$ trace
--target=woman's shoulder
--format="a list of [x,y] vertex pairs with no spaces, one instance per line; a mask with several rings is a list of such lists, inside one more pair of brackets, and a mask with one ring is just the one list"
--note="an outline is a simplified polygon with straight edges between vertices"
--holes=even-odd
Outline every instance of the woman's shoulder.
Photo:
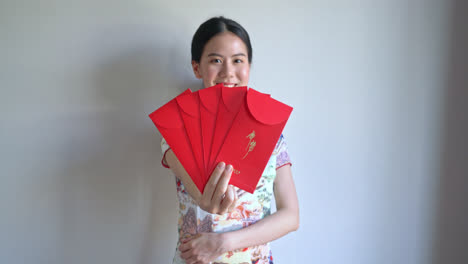
[[275,147],[275,149],[273,153],[276,157],[276,169],[278,169],[286,165],[292,165],[291,157],[290,157],[287,146],[286,141],[283,134],[282,133]]
[[279,153],[283,150],[285,150],[287,146],[286,145],[286,141],[283,134],[281,134],[276,144],[274,149],[273,154],[277,155]]

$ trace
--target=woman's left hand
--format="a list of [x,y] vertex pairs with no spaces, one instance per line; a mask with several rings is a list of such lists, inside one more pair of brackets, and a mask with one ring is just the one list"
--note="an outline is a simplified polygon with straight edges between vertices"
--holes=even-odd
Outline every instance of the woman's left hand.
[[181,252],[181,257],[185,260],[187,264],[201,264],[208,263],[212,261],[222,254],[228,251],[225,247],[225,239],[221,238],[222,234],[216,233],[200,233],[187,240],[183,240],[181,245],[178,247]]

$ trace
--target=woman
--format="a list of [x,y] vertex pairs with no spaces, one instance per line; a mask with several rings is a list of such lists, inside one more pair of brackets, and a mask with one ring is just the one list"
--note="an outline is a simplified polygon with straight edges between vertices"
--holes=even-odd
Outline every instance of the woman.
[[[254,193],[251,194],[228,184],[233,169],[231,165],[220,162],[212,174],[202,195],[163,138],[161,144],[163,152],[163,165],[171,169],[176,178],[180,217],[178,225],[179,229],[179,239],[173,263],[187,263],[191,264],[208,263],[273,263],[269,242],[299,228],[299,210],[297,197],[291,171],[291,164],[283,135],[281,135]],[[252,49],[247,31],[235,21],[221,17],[214,17],[203,23],[196,32],[192,41],[192,66],[195,76],[202,81],[205,88],[221,83],[228,87],[248,86],[252,54]],[[270,211],[270,203],[274,193],[277,211],[271,215]]]

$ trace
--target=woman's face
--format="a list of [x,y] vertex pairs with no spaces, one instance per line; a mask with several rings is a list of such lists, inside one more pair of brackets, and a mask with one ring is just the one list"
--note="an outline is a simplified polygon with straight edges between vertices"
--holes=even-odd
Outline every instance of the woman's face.
[[195,75],[198,79],[202,79],[205,88],[213,86],[219,83],[223,83],[226,87],[244,86],[248,85],[250,69],[250,65],[248,61],[248,57],[247,48],[244,42],[234,34],[230,32],[224,32],[215,36],[206,43],[199,64],[192,60],[192,65]]

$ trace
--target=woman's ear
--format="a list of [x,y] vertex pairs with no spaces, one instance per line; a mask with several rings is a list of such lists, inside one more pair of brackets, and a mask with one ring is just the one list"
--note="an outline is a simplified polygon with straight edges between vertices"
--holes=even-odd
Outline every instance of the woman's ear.
[[196,62],[193,59],[192,61],[192,68],[195,75],[197,79],[201,79],[202,77],[200,73],[200,64]]

